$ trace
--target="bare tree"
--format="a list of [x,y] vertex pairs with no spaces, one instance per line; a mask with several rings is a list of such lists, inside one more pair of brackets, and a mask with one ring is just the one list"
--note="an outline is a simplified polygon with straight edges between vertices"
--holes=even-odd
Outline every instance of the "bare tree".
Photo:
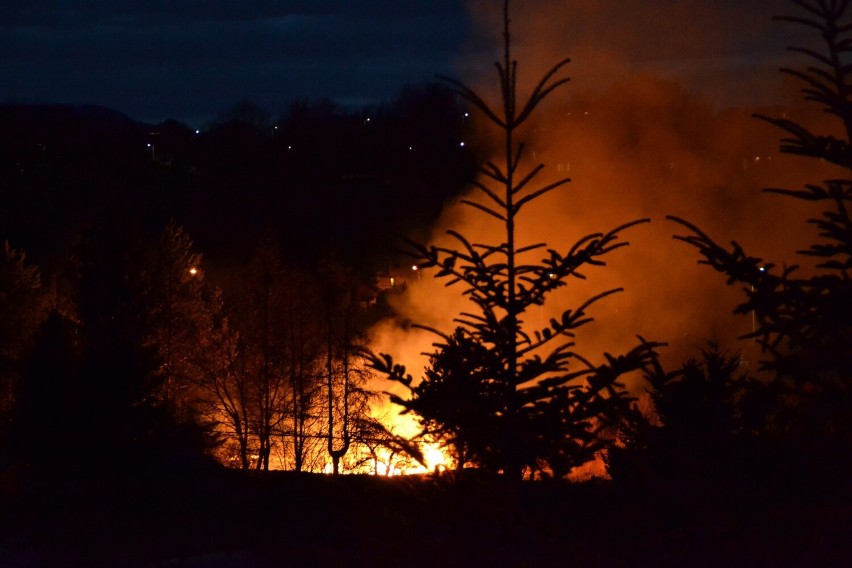
[[352,419],[365,391],[361,388],[368,372],[359,362],[361,358],[357,347],[364,339],[360,320],[364,314],[359,282],[353,271],[336,259],[326,257],[318,272],[325,331],[325,363],[327,410],[327,452],[332,461],[333,474],[338,474],[340,470],[340,460],[349,450],[352,443]]
[[315,282],[305,271],[290,269],[287,279],[285,307],[282,315],[286,329],[285,354],[289,385],[289,432],[285,431],[281,442],[289,442],[292,451],[293,467],[297,472],[305,469],[315,432],[321,425],[322,406],[323,372],[322,352],[324,343],[321,320],[317,316],[320,305]]
[[159,395],[166,403],[179,407],[191,405],[191,392],[192,376],[195,371],[192,361],[204,311],[203,292],[205,281],[201,254],[195,251],[193,241],[182,227],[171,220],[163,231],[156,245],[145,250],[134,280],[138,295],[136,299],[138,313],[142,314],[144,331],[143,346],[155,349],[160,364],[157,373],[160,384]]

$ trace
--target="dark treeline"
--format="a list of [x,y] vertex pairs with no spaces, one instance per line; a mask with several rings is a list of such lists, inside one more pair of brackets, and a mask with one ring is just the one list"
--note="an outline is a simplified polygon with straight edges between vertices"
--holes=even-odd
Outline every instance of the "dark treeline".
[[[277,120],[250,103],[239,103],[198,132],[174,121],[145,126],[107,109],[63,106],[2,108],[2,181],[8,205],[1,212],[5,242],[2,271],[2,418],[5,461],[56,467],[70,456],[43,450],[36,441],[63,433],[62,449],[73,453],[86,436],[65,426],[78,422],[94,439],[123,431],[111,419],[146,408],[179,430],[195,431],[195,452],[215,453],[221,461],[245,469],[281,468],[318,472],[330,455],[334,468],[377,471],[379,447],[387,451],[382,463],[420,457],[417,450],[370,416],[373,393],[366,390],[367,374],[350,350],[366,341],[365,331],[384,311],[377,273],[387,280],[397,236],[424,234],[446,201],[472,179],[472,153],[464,142],[464,115],[452,92],[435,84],[405,88],[397,100],[372,110],[351,114],[327,102],[297,101]],[[131,453],[111,452],[110,462],[121,465]],[[125,430],[124,444],[143,435]],[[123,375],[121,353],[134,371]],[[130,390],[111,399],[114,385]],[[122,441],[100,443],[117,449]],[[358,458],[348,451],[358,445]]]
[[0,105],[0,182],[5,200],[0,215],[3,236],[38,259],[61,248],[89,220],[112,217],[151,233],[160,230],[171,217],[183,224],[207,254],[238,250],[265,230],[272,230],[282,239],[285,254],[308,257],[328,246],[348,248],[347,256],[364,256],[379,250],[386,254],[393,246],[392,234],[422,235],[446,200],[471,181],[476,161],[470,145],[460,146],[467,136],[463,113],[452,93],[438,85],[427,84],[405,88],[396,100],[373,109],[352,112],[327,101],[295,101],[277,118],[248,102],[236,104],[197,132],[174,120],[155,125],[140,124],[112,110],[95,107]]

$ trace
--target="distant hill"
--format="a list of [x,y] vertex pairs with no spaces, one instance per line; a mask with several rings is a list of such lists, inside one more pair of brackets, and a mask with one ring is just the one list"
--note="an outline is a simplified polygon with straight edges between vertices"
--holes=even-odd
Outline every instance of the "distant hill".
[[148,140],[155,127],[136,121],[113,109],[88,105],[33,105],[3,104],[0,110],[0,239],[9,239],[15,245],[39,254],[46,251],[54,252],[87,222],[105,215],[137,215],[138,197],[150,185],[151,153]]
[[393,234],[423,235],[440,212],[445,201],[458,193],[472,180],[476,160],[470,144],[460,148],[462,113],[449,91],[432,86],[407,90],[397,102],[376,111],[372,118],[322,105],[299,104],[277,122],[251,122],[241,114],[225,115],[199,133],[172,119],[156,125],[138,122],[115,110],[92,105],[0,105],[0,240],[7,239],[37,260],[43,253],[54,254],[93,222],[114,224],[127,234],[160,230],[170,218],[183,225],[206,254],[224,251],[237,256],[261,232],[271,230],[278,234],[289,254],[311,259],[321,250],[338,249],[362,262],[366,256],[385,254],[396,246]]

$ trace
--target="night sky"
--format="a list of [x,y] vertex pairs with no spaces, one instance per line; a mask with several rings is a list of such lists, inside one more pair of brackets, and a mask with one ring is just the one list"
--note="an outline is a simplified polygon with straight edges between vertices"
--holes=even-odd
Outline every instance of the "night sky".
[[3,2],[0,11],[0,77],[0,101],[92,103],[114,107],[136,118],[155,121],[173,117],[191,122],[215,117],[220,111],[241,100],[250,100],[272,111],[280,111],[288,99],[328,97],[342,104],[358,106],[393,97],[404,84],[426,81],[437,73],[449,73],[452,60],[467,32],[469,20],[459,0],[404,2],[373,0],[240,0],[152,0],[71,1],[29,0],[25,2]]
[[[112,0],[27,0],[0,4],[0,102],[97,104],[111,107],[137,119],[152,122],[173,118],[198,126],[241,100],[248,100],[275,114],[282,111],[290,99],[327,97],[340,104],[356,108],[392,98],[404,85],[432,80],[437,73],[474,78],[496,58],[487,48],[503,2],[499,0],[248,0],[237,2],[230,0]],[[771,15],[790,10],[791,3],[780,0],[733,1],[651,0],[645,2],[617,0],[541,1],[517,3],[515,17],[523,26],[546,22],[544,35],[557,32],[577,66],[572,74],[592,85],[597,79],[583,65],[592,65],[601,73],[620,74],[626,68],[656,71],[677,77],[714,97],[741,102],[731,93],[748,79],[776,68],[774,59],[783,54],[784,36],[778,24],[770,24]],[[612,67],[614,59],[624,64]]]

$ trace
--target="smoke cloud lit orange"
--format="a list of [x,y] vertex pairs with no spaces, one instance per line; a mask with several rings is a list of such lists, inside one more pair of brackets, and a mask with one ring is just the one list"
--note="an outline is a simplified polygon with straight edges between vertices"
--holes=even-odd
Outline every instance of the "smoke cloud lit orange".
[[[632,245],[608,256],[608,266],[587,271],[588,281],[572,281],[539,311],[525,314],[525,323],[533,328],[602,290],[619,287],[626,290],[595,305],[591,313],[597,320],[579,332],[576,351],[596,362],[603,352],[620,353],[636,344],[636,335],[670,344],[663,354],[666,364],[677,364],[696,352],[706,338],[720,339],[725,346],[742,350],[750,363],[757,359],[753,343],[735,339],[751,330],[750,319],[730,313],[744,296],[710,268],[697,265],[698,255],[692,248],[671,238],[682,230],[664,217],[673,214],[693,222],[722,243],[737,239],[750,252],[775,261],[802,262],[794,253],[815,238],[805,220],[813,215],[788,199],[761,193],[763,187],[793,187],[830,176],[826,166],[778,153],[779,131],[751,117],[753,110],[724,110],[735,92],[750,89],[754,81],[766,82],[741,97],[754,104],[786,98],[773,65],[780,63],[765,53],[778,53],[778,37],[767,31],[771,16],[785,10],[778,2],[753,3],[657,2],[654,10],[631,3],[629,14],[622,3],[610,0],[595,2],[527,2],[512,18],[520,80],[537,80],[541,72],[567,53],[573,61],[567,70],[573,81],[552,96],[524,134],[529,168],[540,162],[546,164],[540,183],[570,175],[573,182],[532,204],[523,214],[519,225],[520,246],[540,241],[564,251],[579,238],[592,232],[605,232],[625,222],[646,217],[652,221],[622,234]],[[415,378],[426,363],[419,353],[430,350],[434,335],[407,327],[411,321],[450,332],[453,318],[466,307],[459,287],[447,287],[427,272],[410,279],[406,293],[393,299],[399,318],[381,323],[373,331],[374,347],[407,364]],[[433,231],[433,242],[446,242],[445,230],[454,228],[475,242],[497,242],[504,237],[488,217],[471,208],[451,202]],[[750,32],[773,43],[738,65],[756,71],[743,83],[737,74],[725,75],[720,69],[736,67],[736,61],[707,60],[714,53],[724,55],[749,39]],[[499,31],[500,3],[479,1],[470,3],[490,35]],[[475,73],[466,81],[489,94],[496,80],[493,71],[487,78]],[[483,120],[472,119],[479,136],[488,136]],[[778,107],[759,109],[769,115],[795,111]],[[803,115],[803,123],[825,120],[819,114]],[[711,72],[714,86],[705,92]]]

